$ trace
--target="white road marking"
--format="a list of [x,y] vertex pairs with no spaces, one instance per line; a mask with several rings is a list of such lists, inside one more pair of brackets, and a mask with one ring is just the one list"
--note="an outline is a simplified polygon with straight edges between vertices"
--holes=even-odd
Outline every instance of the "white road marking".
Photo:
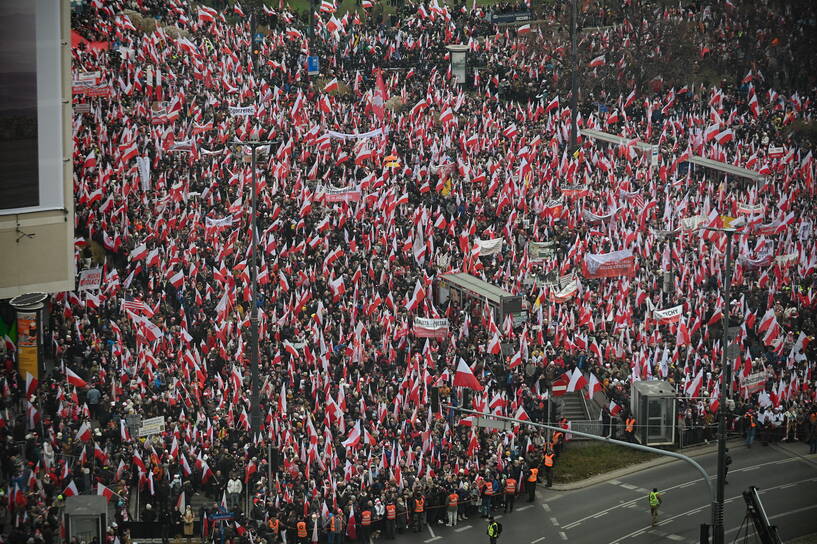
[[564,531],[560,531],[559,534],[561,539],[566,541],[567,540],[568,540],[567,536]]
[[618,486],[629,490],[633,490],[638,489],[638,486],[637,486],[630,484],[624,483],[622,483]]
[[[646,531],[649,531],[650,527],[645,527],[623,536],[611,542],[610,544],[617,544],[629,538],[638,536]],[[690,510],[670,517],[664,520],[659,524],[664,525],[682,516],[686,516],[690,515]],[[770,487],[763,490],[767,492],[781,489],[783,485],[788,485],[786,484],[781,484],[781,485]],[[809,483],[817,480],[817,477],[799,481],[798,484]],[[708,505],[694,509],[697,512],[709,507]],[[778,515],[784,515],[796,513],[799,511],[791,511],[791,512]],[[806,509],[817,508],[817,505],[806,507]],[[740,498],[743,496],[736,496],[735,498]]]
[[539,538],[532,541],[531,540],[531,544],[537,544],[537,543],[542,541],[546,538],[545,537],[541,537]]
[[674,541],[679,541],[679,542],[684,540],[684,537],[679,535],[674,534],[670,534],[665,538],[667,538]]
[[436,539],[437,536],[434,532],[430,525],[426,525],[428,530],[431,535],[432,539]]
[[458,533],[472,528],[472,525],[466,525],[462,527],[455,528],[454,531]]
[[[635,504],[643,499],[637,498],[626,501],[622,501],[618,504],[601,511],[602,512],[609,512],[620,507],[626,507],[633,508],[637,507]],[[663,489],[665,493],[672,490],[690,486],[703,481],[702,477],[667,488]],[[596,517],[599,513],[586,516],[563,526],[564,529],[571,529],[576,527],[585,521]],[[794,461],[800,459],[797,457],[791,457],[786,459],[766,462],[754,465],[755,468],[773,464],[777,464]],[[744,471],[746,467],[739,469],[734,469],[732,472]],[[551,498],[558,498],[564,495],[552,495]]]
[[544,502],[541,506],[546,512],[550,512],[551,510],[551,508],[549,504],[545,503]]
[[[777,514],[769,517],[769,520],[773,520],[792,515],[817,508],[817,504],[793,510]],[[742,527],[736,527],[725,531],[725,534],[729,534],[738,531]]]
[[443,539],[442,538],[441,536],[435,536],[435,537],[428,539],[424,540],[425,543],[430,543],[439,540]]
[[618,480],[614,479],[612,480],[608,480],[610,481],[606,482],[612,485],[620,485],[622,482]]
[[494,519],[497,520],[502,519],[503,515],[499,514],[501,515],[498,515],[494,516]]
[[603,511],[593,516],[594,520],[595,519],[602,517],[608,513],[605,511]]
[[553,517],[550,517],[550,520],[553,525],[557,527],[559,527],[559,524],[557,518]]
[[[523,511],[528,509],[534,506],[533,504],[529,504],[522,507],[516,508],[516,511]],[[544,504],[543,506],[545,506]]]

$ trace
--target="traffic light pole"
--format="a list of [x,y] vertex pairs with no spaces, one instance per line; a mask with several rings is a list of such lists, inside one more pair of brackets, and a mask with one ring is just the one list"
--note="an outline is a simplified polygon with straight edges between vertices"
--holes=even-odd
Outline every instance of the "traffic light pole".
[[[697,470],[701,475],[707,487],[711,501],[713,521],[717,510],[716,494],[710,477],[704,468],[692,458],[682,454],[642,445],[594,435],[570,429],[571,434],[593,440],[651,453],[658,455],[670,457],[684,461]],[[444,408],[455,410],[460,412],[493,420],[505,421],[520,425],[525,425],[553,431],[563,431],[563,429],[554,425],[538,423],[526,420],[484,413],[456,406],[444,405]]]

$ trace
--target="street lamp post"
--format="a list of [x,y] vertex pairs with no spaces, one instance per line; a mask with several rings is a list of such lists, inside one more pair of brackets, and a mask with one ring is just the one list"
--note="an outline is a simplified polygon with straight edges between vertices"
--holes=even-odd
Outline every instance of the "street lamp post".
[[727,398],[731,392],[731,364],[728,358],[730,313],[731,266],[732,239],[735,233],[735,229],[710,229],[720,231],[725,233],[727,237],[723,291],[724,297],[721,369],[723,379],[721,383],[718,416],[718,443],[716,505],[713,511],[713,538],[714,544],[724,544],[725,540],[723,512],[725,490],[727,429],[726,422],[728,407]]
[[577,9],[576,0],[571,0],[571,14],[570,18],[571,32],[571,59],[572,64],[571,79],[571,99],[570,103],[571,113],[570,146],[570,153],[576,152],[577,144],[577,98],[578,92],[577,59],[577,42],[576,29]]
[[250,313],[250,351],[251,393],[250,430],[253,435],[261,432],[261,419],[259,397],[260,382],[259,373],[259,349],[257,275],[256,250],[258,244],[257,223],[257,193],[256,170],[256,158],[257,148],[270,146],[274,141],[234,141],[233,146],[246,146],[251,148],[251,178],[252,182],[251,197],[251,215],[252,233],[250,263],[251,300]]

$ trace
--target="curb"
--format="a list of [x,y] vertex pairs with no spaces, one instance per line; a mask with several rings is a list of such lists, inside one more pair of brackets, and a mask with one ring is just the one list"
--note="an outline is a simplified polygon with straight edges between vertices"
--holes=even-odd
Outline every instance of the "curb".
[[[592,476],[586,479],[565,484],[555,484],[549,489],[555,491],[569,491],[581,489],[594,485],[629,475],[637,472],[680,461],[674,457],[663,456],[656,459],[628,466],[605,473]],[[702,446],[697,446],[679,450],[678,451],[690,457],[697,457],[717,452],[717,441],[714,441]],[[735,439],[727,442],[727,447],[732,447],[741,443],[742,439]]]

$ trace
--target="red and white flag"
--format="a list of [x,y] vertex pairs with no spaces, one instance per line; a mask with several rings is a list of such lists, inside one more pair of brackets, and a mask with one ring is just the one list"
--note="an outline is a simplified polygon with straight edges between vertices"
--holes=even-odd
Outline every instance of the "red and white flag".
[[74,481],[72,480],[68,485],[63,492],[64,497],[77,496],[79,495],[78,489]]
[[605,55],[600,55],[590,61],[589,66],[592,68],[603,66],[607,63],[606,62]]
[[571,392],[580,391],[588,384],[587,380],[582,373],[579,368],[575,368],[570,376],[570,380],[567,388],[567,392]]
[[470,388],[479,391],[483,391],[484,387],[479,382],[467,364],[461,357],[460,359],[455,373],[453,385]]
[[83,388],[87,386],[87,382],[79,376],[68,367],[65,367],[67,381],[72,385],[79,388]]
[[97,483],[97,495],[105,497],[107,501],[111,500],[114,494],[114,492],[110,489],[101,483]]
[[83,422],[78,430],[76,436],[76,440],[84,442],[88,442],[91,438],[91,428],[88,422]]

